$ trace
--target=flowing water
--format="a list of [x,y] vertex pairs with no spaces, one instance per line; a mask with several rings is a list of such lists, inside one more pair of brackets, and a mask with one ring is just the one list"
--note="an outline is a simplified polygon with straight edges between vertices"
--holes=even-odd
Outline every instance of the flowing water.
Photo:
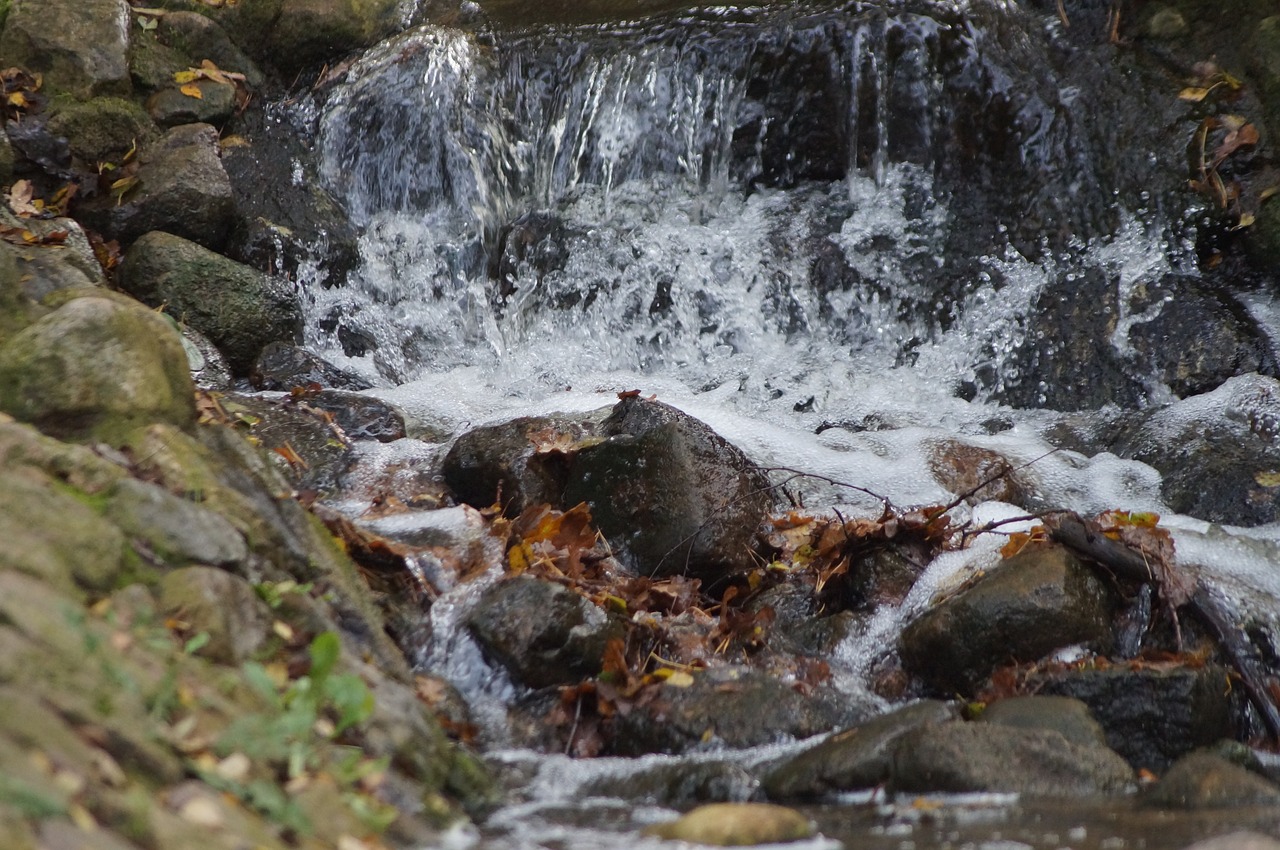
[[[860,486],[904,506],[951,501],[929,471],[930,447],[953,437],[999,451],[1024,469],[1035,502],[1089,512],[1115,507],[1166,512],[1156,470],[1112,455],[1061,451],[1044,435],[1065,416],[1040,409],[1065,389],[1021,354],[1043,334],[1035,309],[1047,291],[1069,297],[1099,270],[1119,288],[1112,342],[1119,362],[1128,362],[1129,292],[1172,272],[1194,274],[1198,202],[1183,190],[1182,125],[1123,119],[1152,97],[1102,55],[1110,46],[1072,41],[1057,18],[996,0],[677,8],[640,18],[614,12],[605,22],[514,24],[497,12],[468,31],[425,26],[374,47],[315,108],[324,178],[363,230],[361,264],[348,287],[308,290],[308,345],[377,382],[377,394],[402,407],[426,442],[369,453],[368,467],[430,462],[449,438],[470,426],[543,412],[592,410],[612,403],[616,392],[638,388],[701,418],[765,466],[797,469]],[[1106,809],[1033,808],[999,797],[954,801],[942,809],[871,798],[813,810],[825,833],[870,847],[1176,847],[1197,831],[1144,838],[1149,825]],[[668,813],[588,796],[610,775],[637,767],[620,759],[585,763],[508,751],[494,756],[527,778],[520,800],[484,826],[485,847],[645,846],[618,834]],[[1276,531],[1227,529],[1173,515],[1183,562],[1211,570],[1249,613],[1274,620]],[[502,705],[514,686],[484,664],[456,622],[474,586],[438,600],[424,666],[444,673],[478,703]],[[902,607],[884,611],[839,651],[845,686],[852,689],[903,620],[957,573],[993,561],[998,540],[935,563]],[[1168,415],[1175,418],[1232,405],[1261,416],[1274,404],[1245,377]],[[874,511],[876,500],[816,479],[793,485],[811,510]],[[1133,407],[1173,400],[1157,378],[1135,373]],[[991,503],[974,509],[978,519],[1009,517],[1015,508]],[[1106,420],[1105,412],[1074,415],[1075,428]],[[501,719],[481,719],[492,739],[501,741]],[[720,755],[747,763],[766,753]],[[1255,315],[1272,309],[1259,295]]]

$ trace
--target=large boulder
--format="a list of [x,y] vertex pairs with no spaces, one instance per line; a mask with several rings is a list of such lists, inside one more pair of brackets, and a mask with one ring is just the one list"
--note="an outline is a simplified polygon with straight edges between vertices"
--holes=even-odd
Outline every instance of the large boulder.
[[67,138],[72,155],[77,158],[84,169],[94,169],[100,164],[109,163],[118,167],[132,147],[144,146],[151,142],[159,132],[143,109],[130,99],[116,97],[100,97],[87,102],[54,103],[46,126],[50,134]]
[[279,14],[270,30],[260,34],[264,37],[262,60],[270,62],[285,74],[293,74],[309,65],[317,65],[374,44],[392,34],[402,26],[399,0],[282,0]]
[[106,286],[107,280],[82,227],[72,219],[63,217],[47,219],[19,218],[6,209],[0,207],[0,225],[33,233],[34,242],[20,245],[0,240],[0,253],[16,260],[19,273],[12,279],[0,271],[0,286],[6,290],[0,298],[25,302],[28,311],[37,303],[56,291]]
[[1088,567],[1061,546],[1027,551],[1003,561],[970,586],[930,608],[905,628],[898,643],[904,668],[922,678],[930,687],[944,694],[972,694],[997,666],[1012,662],[1031,662],[1061,647],[1084,643],[1105,649],[1111,638],[1111,616],[1115,603],[1112,592]]
[[279,281],[170,233],[154,231],[139,239],[127,253],[120,270],[121,285],[142,302],[155,306],[165,305],[171,316],[205,334],[224,354],[236,375],[247,375],[264,347],[273,341],[292,340],[300,330],[300,312],[294,293]]
[[216,128],[206,124],[185,124],[171,129],[139,153],[136,187],[119,199],[114,195],[99,198],[81,206],[80,216],[88,225],[123,244],[130,243],[148,231],[164,230],[218,251],[223,247],[232,224],[234,208],[231,186],[221,161]]
[[81,100],[108,94],[129,94],[131,87],[127,59],[128,40],[131,23],[130,7],[126,0],[12,0],[0,40],[0,53],[6,66],[16,65],[43,74],[45,88],[53,94],[64,93]]
[[117,438],[136,425],[160,421],[185,428],[195,422],[194,389],[179,336],[162,316],[121,296],[109,297],[106,293],[74,298],[9,339],[0,349],[0,409],[55,436]]
[[1133,771],[1123,758],[1103,745],[1073,742],[1053,730],[1014,727],[988,723],[953,722],[922,727],[903,739],[894,756],[892,788],[906,792],[1011,792],[1041,796],[1075,797],[1123,792],[1133,780]]
[[587,503],[597,526],[609,541],[617,558],[635,573],[652,576],[688,574],[711,578],[749,566],[755,536],[773,501],[769,480],[743,453],[703,423],[670,406],[636,397],[623,398],[600,427],[604,442],[581,449],[574,460],[564,495],[565,504]]

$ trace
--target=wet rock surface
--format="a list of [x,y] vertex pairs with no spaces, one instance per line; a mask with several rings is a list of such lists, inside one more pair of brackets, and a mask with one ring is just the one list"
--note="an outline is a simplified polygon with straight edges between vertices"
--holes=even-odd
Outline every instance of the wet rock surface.
[[1110,618],[1115,604],[1109,590],[1091,569],[1061,547],[1028,552],[1009,558],[964,590],[929,609],[904,629],[899,646],[904,666],[942,693],[972,693],[996,667],[1011,661],[1033,661],[1061,647],[1083,643],[1110,644]]
[[369,389],[371,384],[360,376],[344,371],[304,348],[285,342],[275,341],[264,346],[255,363],[250,378],[255,388],[261,390],[289,392],[295,388],[306,388],[313,383],[325,388],[355,391]]
[[1173,764],[1154,787],[1148,790],[1141,798],[1141,805],[1156,808],[1194,810],[1256,806],[1280,806],[1280,787],[1258,775],[1209,753],[1197,752],[1185,756]]

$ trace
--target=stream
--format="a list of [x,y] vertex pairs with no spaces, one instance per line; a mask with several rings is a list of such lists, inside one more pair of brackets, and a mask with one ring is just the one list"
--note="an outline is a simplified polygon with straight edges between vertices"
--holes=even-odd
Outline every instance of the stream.
[[[701,419],[760,464],[822,475],[793,485],[807,510],[876,514],[880,500],[831,482],[848,482],[902,506],[947,503],[955,496],[930,473],[937,444],[956,439],[998,452],[1021,470],[1032,504],[1093,513],[1110,508],[1159,512],[1175,534],[1181,564],[1209,576],[1243,614],[1274,628],[1280,618],[1280,526],[1219,524],[1171,509],[1156,468],[1113,451],[1101,435],[1128,414],[1160,408],[1166,433],[1222,412],[1238,421],[1280,421],[1280,402],[1257,375],[1242,374],[1191,395],[1168,381],[1132,333],[1175,296],[1145,298],[1171,280],[1199,280],[1206,203],[1186,188],[1186,141],[1195,126],[1177,100],[1177,84],[1107,45],[1100,17],[1069,30],[1055,13],[1002,0],[793,3],[547,10],[539,22],[502,3],[461,5],[462,29],[420,26],[371,49],[333,88],[291,107],[286,119],[314,128],[323,179],[362,230],[360,264],[346,287],[306,289],[307,346],[378,385],[372,392],[403,410],[417,438],[366,450],[341,507],[358,514],[363,485],[407,464],[431,468],[461,431],[519,416],[597,410],[636,388]],[[778,756],[778,749],[577,761],[504,747],[502,708],[516,688],[485,662],[458,622],[483,580],[436,600],[417,661],[421,669],[448,677],[477,711],[492,762],[513,780],[512,802],[454,843],[489,848],[661,847],[633,831],[671,813],[598,792],[625,776],[714,758],[748,766]],[[1002,794],[918,801],[876,793],[806,808],[824,836],[797,848],[1175,848],[1222,829],[1211,817],[1135,811],[1125,803],[1025,802]],[[936,591],[996,561],[1000,539],[938,558],[901,606],[887,607],[837,650],[833,671],[851,698],[875,701],[865,681],[871,662]],[[1279,314],[1264,291],[1232,293],[1265,343]],[[1021,510],[995,502],[960,509],[962,519],[999,520]]]

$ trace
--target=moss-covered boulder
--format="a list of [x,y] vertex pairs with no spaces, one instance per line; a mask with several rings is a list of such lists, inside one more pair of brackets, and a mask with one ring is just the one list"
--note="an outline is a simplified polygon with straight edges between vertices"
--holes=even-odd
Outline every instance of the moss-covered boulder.
[[75,438],[118,439],[128,430],[142,423],[163,422],[186,428],[194,421],[194,390],[179,337],[163,317],[125,298],[89,294],[72,299],[0,345],[0,409],[51,434]]
[[274,341],[291,341],[300,329],[300,313],[294,294],[279,281],[177,236],[157,231],[146,234],[131,247],[119,272],[123,287],[146,304],[165,305],[171,315],[207,336],[223,352],[232,368],[238,375],[247,375],[264,347]]
[[0,40],[0,53],[6,66],[16,65],[43,74],[45,89],[52,94],[67,93],[79,99],[111,94],[127,95],[131,89],[127,58],[129,30],[132,24],[129,4],[124,0],[12,0]]
[[140,147],[150,142],[158,133],[156,126],[141,107],[131,100],[117,97],[101,97],[87,102],[56,104],[47,124],[49,133],[67,138],[72,153],[85,167],[92,168],[101,163],[121,164],[126,154],[136,145]]

